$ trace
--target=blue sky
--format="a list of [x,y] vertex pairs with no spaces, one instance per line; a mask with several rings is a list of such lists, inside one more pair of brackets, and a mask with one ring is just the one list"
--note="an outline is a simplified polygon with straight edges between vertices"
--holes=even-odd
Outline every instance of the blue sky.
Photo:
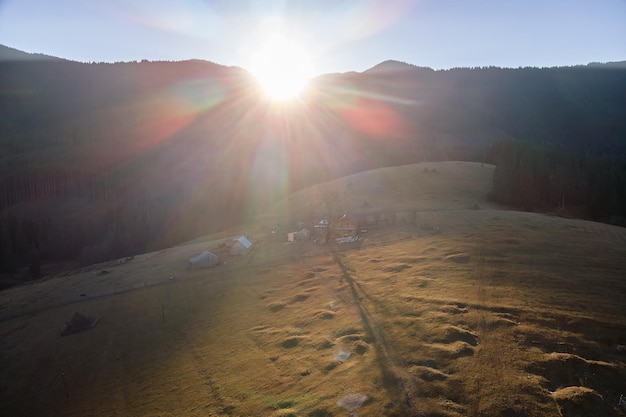
[[203,59],[226,65],[249,67],[251,58],[270,33],[279,33],[301,46],[311,55],[316,73],[362,71],[384,60],[393,59],[436,69],[458,67],[489,66],[515,67],[522,66],[555,66],[626,60],[626,0],[489,0],[322,0],[318,1],[156,0],[0,0],[0,43],[29,52],[38,52],[84,62]]

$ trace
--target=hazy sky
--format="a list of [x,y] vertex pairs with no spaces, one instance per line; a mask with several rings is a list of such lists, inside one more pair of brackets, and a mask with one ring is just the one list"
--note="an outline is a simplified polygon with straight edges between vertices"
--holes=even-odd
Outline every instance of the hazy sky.
[[626,60],[626,0],[330,0],[290,1],[218,0],[0,0],[0,43],[29,52],[37,52],[85,62],[115,61],[204,59],[225,65],[249,67],[251,58],[271,34],[278,34],[303,47],[312,57],[315,73],[362,71],[388,58],[438,69],[443,68],[496,65],[505,67],[569,65]]

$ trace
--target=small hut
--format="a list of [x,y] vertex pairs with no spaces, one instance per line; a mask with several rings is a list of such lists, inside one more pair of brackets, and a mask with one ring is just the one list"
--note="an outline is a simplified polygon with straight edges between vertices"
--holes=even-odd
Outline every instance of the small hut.
[[353,236],[357,235],[358,227],[358,222],[353,219],[346,214],[345,214],[336,222],[334,229],[337,234],[341,237]]

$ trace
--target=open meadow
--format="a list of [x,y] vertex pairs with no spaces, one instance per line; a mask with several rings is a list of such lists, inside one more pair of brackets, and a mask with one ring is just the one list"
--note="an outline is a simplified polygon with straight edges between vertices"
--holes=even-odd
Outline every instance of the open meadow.
[[[374,208],[414,212],[411,218],[374,225],[354,243],[317,245],[311,241],[287,243],[284,238],[273,239],[253,224],[239,233],[251,231],[255,248],[248,256],[225,259],[226,263],[210,269],[188,269],[186,259],[206,249],[215,250],[234,231],[114,263],[97,265],[0,292],[0,415],[5,416],[441,416],[626,416],[619,400],[626,390],[626,230],[614,226],[535,213],[505,210],[487,202],[494,166],[447,161],[369,171],[330,182],[338,197],[337,206],[349,212],[365,201]],[[76,312],[101,318],[96,328],[61,338],[59,329]],[[306,189],[275,207],[279,217],[306,210]]]

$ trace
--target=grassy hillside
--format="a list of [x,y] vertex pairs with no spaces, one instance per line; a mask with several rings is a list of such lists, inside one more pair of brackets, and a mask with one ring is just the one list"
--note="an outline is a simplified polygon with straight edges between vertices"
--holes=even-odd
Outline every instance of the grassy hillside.
[[[338,205],[348,206],[365,198],[374,207],[394,201],[383,193],[401,193],[397,208],[417,207],[416,221],[373,227],[361,240],[348,245],[316,245],[311,242],[285,243],[259,233],[253,236],[257,249],[244,258],[225,258],[227,263],[208,270],[186,270],[186,258],[206,248],[216,249],[226,236],[253,229],[234,230],[115,264],[101,264],[70,274],[3,291],[0,296],[0,415],[24,415],[295,416],[391,415],[402,416],[533,416],[626,415],[618,406],[619,395],[626,392],[626,341],[625,308],[626,231],[612,226],[539,214],[500,210],[484,201],[493,167],[479,164],[448,163],[410,166],[364,173],[326,185],[341,188],[352,182],[351,192],[340,196]],[[102,317],[93,330],[61,338],[58,330],[74,311]],[[289,202],[304,199],[295,195],[275,209],[289,213]]]
[[398,211],[406,210],[411,211],[451,210],[468,209],[477,206],[496,208],[502,206],[486,201],[491,189],[494,166],[488,164],[453,161],[446,162],[422,163],[375,169],[351,175],[298,191],[276,204],[269,212],[279,218],[286,217],[296,219],[304,216],[317,201],[324,199],[320,194],[331,192],[334,196],[334,211],[348,213],[363,209],[364,203],[373,210],[382,209]]

